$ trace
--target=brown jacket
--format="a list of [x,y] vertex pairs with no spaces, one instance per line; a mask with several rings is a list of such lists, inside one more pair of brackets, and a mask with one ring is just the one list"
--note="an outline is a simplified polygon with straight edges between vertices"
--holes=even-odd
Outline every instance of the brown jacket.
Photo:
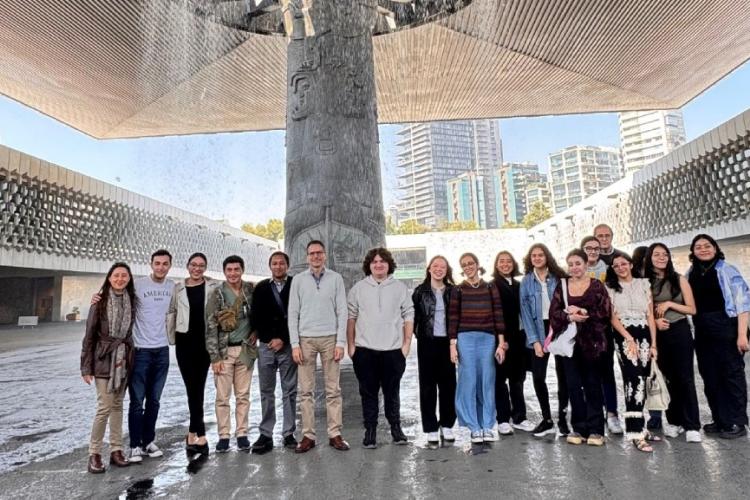
[[81,376],[92,375],[98,378],[109,378],[110,373],[111,354],[121,342],[127,346],[126,361],[127,367],[132,367],[134,353],[132,337],[132,328],[135,318],[135,307],[132,308],[131,327],[124,339],[110,339],[108,321],[100,321],[97,313],[100,303],[91,306],[87,319],[85,335],[82,342],[81,359]]

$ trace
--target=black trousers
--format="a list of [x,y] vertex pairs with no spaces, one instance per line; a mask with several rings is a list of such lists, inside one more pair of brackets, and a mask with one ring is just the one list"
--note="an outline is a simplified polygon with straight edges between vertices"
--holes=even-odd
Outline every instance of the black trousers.
[[400,424],[400,384],[406,365],[406,360],[401,349],[386,351],[378,351],[361,347],[357,347],[354,354],[353,363],[355,374],[358,380],[363,412],[363,419],[365,428],[373,428],[377,427],[379,408],[379,393],[382,388],[384,403],[384,409],[386,418],[391,425]]
[[[535,392],[542,414],[544,420],[551,420],[551,412],[549,400],[549,392],[546,382],[547,368],[549,360],[549,352],[540,358],[535,355],[533,349],[529,349],[530,362],[529,363],[532,373]],[[564,364],[561,357],[556,356],[555,362],[558,387],[558,411],[559,419],[563,420],[569,401],[568,388],[564,370]],[[544,325],[545,333],[549,328],[549,321],[544,319]]]
[[601,354],[598,358],[591,360],[585,358],[576,344],[572,358],[564,358],[558,357],[556,361],[562,359],[570,397],[571,411],[571,425],[574,431],[586,438],[593,434],[604,435],[604,420],[603,397],[601,375],[601,359],[606,353]]
[[189,432],[194,433],[198,436],[205,436],[204,411],[203,413],[205,385],[210,364],[210,358],[205,347],[205,335],[201,332],[190,332],[186,333],[176,333],[176,357],[178,365],[186,390],[190,417]]
[[724,311],[697,315],[693,317],[695,326],[695,347],[699,372],[704,382],[705,395],[709,405],[714,422],[722,429],[728,428],[733,425],[743,426],[748,424],[747,407],[747,382],[745,376],[744,356],[740,354],[737,348],[737,318],[729,318]]
[[[435,338],[419,338],[417,342],[419,386],[420,407],[423,433],[437,432],[440,426],[450,428],[455,424],[456,418],[455,402],[456,384],[456,366],[451,362],[449,340],[446,336]],[[439,410],[439,420],[436,414],[436,405]]]
[[670,324],[670,329],[663,331],[657,331],[657,342],[658,352],[657,363],[665,378],[670,396],[670,403],[666,413],[668,422],[673,425],[681,426],[686,430],[700,430],[700,421],[695,383],[693,354],[694,354],[693,338],[687,319],[682,319]]
[[614,414],[618,414],[617,393],[614,370],[615,336],[619,337],[620,335],[614,331],[611,327],[607,327],[605,334],[607,342],[607,349],[600,359],[600,371],[602,382],[602,388],[604,399],[604,403],[607,411]]
[[503,364],[496,364],[496,373],[495,396],[498,423],[508,423],[512,419],[515,424],[526,420],[526,407],[524,395],[524,384],[526,376],[528,357],[526,346],[526,339],[524,333],[520,332],[513,335]]

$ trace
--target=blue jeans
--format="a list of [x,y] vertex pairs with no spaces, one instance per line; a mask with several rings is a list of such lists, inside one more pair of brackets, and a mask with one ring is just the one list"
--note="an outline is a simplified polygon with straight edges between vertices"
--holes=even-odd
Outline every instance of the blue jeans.
[[169,346],[157,348],[135,348],[135,357],[129,384],[129,401],[128,422],[130,447],[144,447],[155,440],[155,429],[159,408],[159,401],[166,381],[169,365]]
[[496,416],[495,399],[495,380],[496,376],[494,354],[496,347],[496,339],[494,335],[483,332],[462,332],[458,334],[457,346],[459,358],[457,387],[456,394],[456,412],[460,426],[468,427],[473,432],[480,432],[485,429],[492,429]]

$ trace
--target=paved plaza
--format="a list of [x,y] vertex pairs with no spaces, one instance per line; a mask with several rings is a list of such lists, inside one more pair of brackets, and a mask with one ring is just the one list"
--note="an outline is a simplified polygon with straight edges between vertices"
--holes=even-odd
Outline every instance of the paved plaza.
[[[349,452],[335,451],[321,438],[316,448],[303,456],[277,446],[272,453],[260,456],[233,451],[221,456],[212,452],[216,441],[212,382],[208,381],[206,411],[212,455],[205,461],[189,462],[182,447],[188,415],[182,383],[174,360],[162,400],[157,443],[165,450],[165,456],[123,469],[108,469],[105,474],[96,476],[86,473],[88,435],[95,404],[94,391],[80,380],[78,365],[83,324],[50,324],[33,329],[1,329],[0,334],[0,498],[140,498],[163,497],[199,498],[548,498],[746,498],[749,488],[750,438],[727,441],[707,437],[697,446],[678,439],[656,444],[653,456],[640,453],[622,439],[614,436],[604,448],[572,447],[560,439],[540,440],[521,432],[486,447],[469,445],[466,433],[461,432],[455,445],[429,450],[419,422],[416,359],[414,347],[402,384],[402,413],[409,446],[392,446],[387,426],[381,421],[377,450],[363,450],[359,395],[350,363],[341,371],[344,396],[344,435],[353,447]],[[255,440],[260,416],[256,373],[251,390],[250,440]],[[540,418],[529,379],[526,384],[531,420]],[[322,401],[318,398],[318,430],[324,429]]]

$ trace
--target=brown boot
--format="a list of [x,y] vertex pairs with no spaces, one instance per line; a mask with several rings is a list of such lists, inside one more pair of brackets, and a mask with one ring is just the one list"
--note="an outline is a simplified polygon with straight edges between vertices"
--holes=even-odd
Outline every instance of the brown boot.
[[110,464],[119,467],[126,467],[130,465],[130,463],[124,455],[120,449],[111,453],[110,458]]
[[102,462],[101,455],[99,454],[91,454],[88,461],[88,472],[94,474],[99,474],[105,472],[105,468]]

